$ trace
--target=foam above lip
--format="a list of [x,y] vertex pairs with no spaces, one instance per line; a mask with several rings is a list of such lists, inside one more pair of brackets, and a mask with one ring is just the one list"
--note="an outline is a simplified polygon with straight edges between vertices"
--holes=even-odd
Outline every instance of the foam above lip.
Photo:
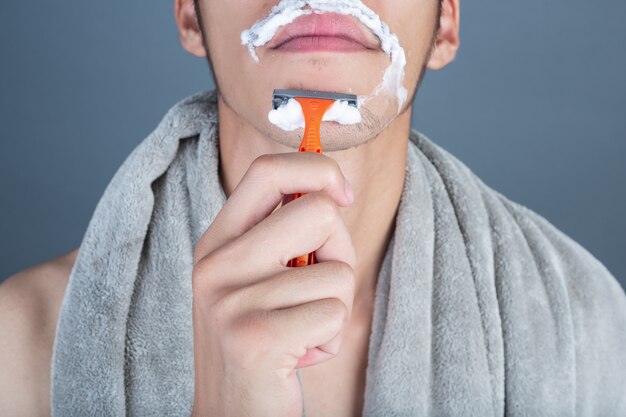
[[[332,12],[340,14],[355,16],[379,38],[381,43],[381,48],[386,54],[390,55],[391,63],[384,73],[382,81],[369,96],[359,96],[359,106],[374,96],[387,93],[397,97],[399,114],[407,98],[408,93],[403,84],[406,61],[404,50],[400,45],[397,35],[392,32],[387,24],[383,22],[378,15],[359,0],[282,0],[274,6],[266,17],[257,21],[248,29],[241,32],[241,44],[247,46],[251,57],[258,63],[259,59],[254,48],[264,45],[273,38],[280,27],[291,23],[298,17],[306,14]],[[310,9],[303,9],[308,5]]]

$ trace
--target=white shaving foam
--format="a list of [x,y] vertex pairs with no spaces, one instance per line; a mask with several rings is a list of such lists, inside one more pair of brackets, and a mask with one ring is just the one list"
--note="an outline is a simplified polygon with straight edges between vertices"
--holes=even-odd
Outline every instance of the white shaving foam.
[[[287,103],[282,105],[277,109],[271,110],[268,115],[270,122],[287,131],[291,131],[305,127],[305,121],[301,105],[296,99],[290,98]],[[341,124],[352,124],[361,122],[361,115],[358,109],[351,105],[346,100],[336,100],[333,104],[324,114],[322,121],[334,121]]]
[[[398,101],[398,114],[406,100],[408,91],[403,87],[404,71],[406,60],[404,50],[400,45],[397,35],[392,33],[388,25],[382,21],[378,15],[359,0],[283,0],[272,8],[268,16],[258,21],[250,28],[241,33],[241,45],[247,45],[250,54],[257,64],[259,60],[254,48],[264,45],[274,37],[279,28],[292,22],[299,16],[315,13],[333,12],[340,14],[355,16],[381,40],[381,49],[391,57],[391,63],[384,73],[382,82],[378,85],[370,96],[359,96],[359,106],[373,96],[386,92],[395,95]],[[302,9],[308,4],[312,9]]]

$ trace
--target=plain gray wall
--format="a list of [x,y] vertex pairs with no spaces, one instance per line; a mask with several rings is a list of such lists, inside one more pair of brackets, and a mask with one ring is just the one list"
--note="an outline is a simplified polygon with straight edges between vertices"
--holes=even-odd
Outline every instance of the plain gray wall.
[[[626,62],[626,4],[623,0],[493,1],[461,1],[461,47],[454,63],[441,71],[427,73],[416,101],[413,126],[462,160],[491,187],[538,212],[593,253],[622,283],[626,285],[626,164],[626,84],[624,77]],[[2,213],[0,217],[0,280],[26,267],[60,255],[78,246],[97,202],[121,162],[156,125],[169,107],[188,94],[213,87],[207,63],[184,53],[178,42],[173,16],[173,1],[111,1],[103,2],[30,0],[26,2],[0,2],[0,189]]]

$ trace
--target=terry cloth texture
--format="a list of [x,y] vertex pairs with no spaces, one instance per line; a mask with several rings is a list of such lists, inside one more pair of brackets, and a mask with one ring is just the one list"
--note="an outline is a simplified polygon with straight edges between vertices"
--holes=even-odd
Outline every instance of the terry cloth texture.
[[[405,183],[391,239],[378,278],[369,347],[363,416],[369,417],[416,416],[626,416],[626,295],[615,278],[594,256],[539,215],[488,187],[464,164],[416,130],[411,132],[408,147]],[[194,397],[194,373],[191,283],[194,247],[226,200],[219,176],[218,122],[215,90],[185,98],[170,110],[156,129],[132,151],[110,181],[89,223],[62,304],[53,350],[51,397],[53,416],[190,416]]]

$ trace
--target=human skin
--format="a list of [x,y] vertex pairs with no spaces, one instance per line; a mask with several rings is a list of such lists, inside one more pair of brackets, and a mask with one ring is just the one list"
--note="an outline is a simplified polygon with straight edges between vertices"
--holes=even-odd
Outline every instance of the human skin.
[[[192,0],[175,0],[175,13],[181,44],[189,52],[198,57],[209,57],[218,89],[220,174],[225,193],[229,199],[257,158],[266,154],[276,154],[264,162],[267,175],[289,165],[301,139],[298,132],[284,132],[266,120],[273,88],[291,88],[368,94],[378,85],[389,58],[382,50],[352,53],[330,52],[276,53],[261,46],[255,50],[261,62],[254,62],[240,40],[241,32],[266,15],[277,1],[255,2],[240,0],[200,0],[199,5],[204,37],[199,25]],[[341,222],[334,220],[338,228],[344,223],[350,239],[342,241],[346,251],[354,250],[356,262],[350,266],[354,278],[353,299],[344,303],[345,315],[370,321],[378,273],[393,230],[393,225],[403,186],[413,98],[425,69],[436,70],[452,63],[459,45],[459,0],[442,0],[440,17],[437,21],[439,3],[434,0],[365,1],[398,36],[407,58],[404,85],[409,92],[409,99],[402,110],[386,122],[384,114],[363,114],[369,123],[354,127],[328,123],[322,128],[322,143],[325,155],[335,161],[342,175],[350,181],[354,194],[354,202],[344,206],[335,201]],[[205,341],[216,335],[207,323],[199,323],[208,313],[199,315],[197,305],[202,302],[199,293],[194,292],[194,334]],[[330,177],[328,164],[317,163],[317,183],[310,185],[310,191],[330,191],[323,182]],[[218,349],[200,341],[194,342],[196,355],[208,355],[204,363],[215,363]],[[246,209],[231,205],[223,208],[223,216],[234,219],[250,216]],[[211,252],[220,248],[198,250],[216,265],[222,265],[223,259]],[[207,388],[209,375],[196,375],[196,394]],[[297,287],[291,287],[284,294],[286,301],[299,299]],[[195,268],[193,277],[196,282],[210,278]],[[256,386],[247,387],[253,391],[268,388],[259,379]],[[343,324],[340,332],[347,332],[353,321],[340,320]],[[286,207],[268,210],[262,216],[273,216]],[[293,208],[305,212],[307,205],[305,200]],[[296,169],[288,176],[296,183],[299,173]],[[312,361],[309,365],[328,360],[332,355]],[[212,245],[204,235],[199,245]],[[336,303],[333,318],[342,314]],[[244,233],[229,238],[243,241]],[[198,407],[194,407],[194,415],[204,415]],[[300,278],[306,277],[307,272],[299,270]],[[266,240],[256,235],[260,245]],[[236,337],[229,340],[247,340],[243,337]],[[329,320],[329,328],[338,320]],[[325,341],[337,340],[337,334]],[[346,299],[335,293],[336,300]]]
[[[291,152],[279,155],[264,155],[256,159],[196,246],[192,278],[195,378],[194,416],[300,416],[302,400],[296,369],[318,364],[337,356],[345,333],[341,331],[350,320],[354,293],[354,270],[356,259],[350,236],[337,206],[348,207],[354,200],[335,160],[324,155]],[[289,259],[315,249],[318,263],[305,267],[294,268],[286,266]],[[307,194],[274,211],[285,195],[304,189]],[[284,234],[297,227],[302,233]],[[315,219],[302,224],[302,217]]]
[[[296,151],[301,139],[298,133],[268,130],[267,110],[273,88],[297,88],[345,91],[357,85],[365,85],[364,90],[371,91],[380,81],[380,72],[352,71],[345,62],[355,62],[367,68],[378,65],[381,58],[389,60],[382,50],[376,55],[323,52],[307,53],[295,59],[287,55],[269,57],[261,47],[256,49],[261,63],[257,64],[251,58],[246,47],[240,44],[240,33],[266,14],[277,1],[255,2],[240,0],[199,0],[206,36],[206,49],[197,22],[192,0],[175,0],[175,13],[181,44],[189,52],[199,57],[210,55],[219,93],[218,101],[220,134],[220,171],[226,195],[230,195],[254,159],[261,155]],[[387,245],[384,237],[397,208],[403,183],[412,101],[408,100],[403,111],[385,128],[374,126],[361,132],[352,132],[351,137],[337,137],[337,143],[324,147],[324,152],[336,160],[353,187],[356,196],[355,203],[342,211],[356,247],[360,270],[357,290],[373,290],[372,281],[366,282],[365,277],[375,280],[378,261]],[[454,59],[459,43],[459,0],[443,0],[438,32],[433,39],[438,3],[434,0],[378,1],[365,3],[384,20],[398,36],[407,56],[405,85],[413,97],[421,73],[426,69],[436,70],[444,67]],[[312,81],[304,75],[313,66],[319,81]],[[334,130],[341,133],[341,127],[335,123]],[[330,151],[334,147],[342,150]]]

